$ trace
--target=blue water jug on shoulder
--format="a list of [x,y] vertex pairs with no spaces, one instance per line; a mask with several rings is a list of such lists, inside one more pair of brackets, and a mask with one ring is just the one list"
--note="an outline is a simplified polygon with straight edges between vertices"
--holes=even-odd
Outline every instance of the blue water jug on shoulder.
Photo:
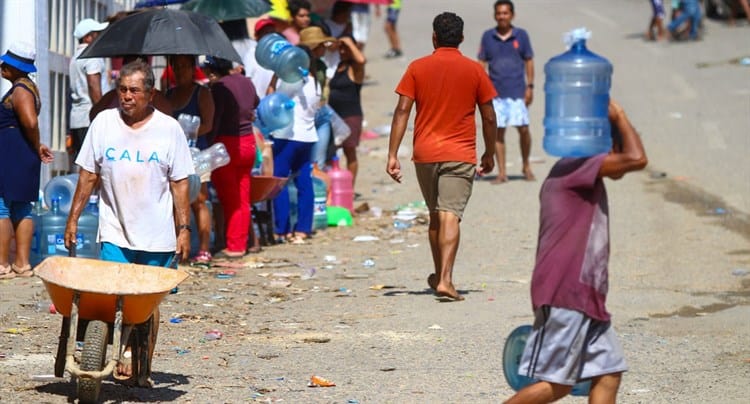
[[262,98],[257,109],[255,125],[260,129],[263,134],[267,137],[273,132],[285,128],[293,123],[294,110],[295,102],[286,95],[281,93],[272,93]]
[[608,118],[609,93],[613,68],[608,60],[586,49],[586,42],[591,33],[584,28],[579,28],[567,33],[565,38],[570,47],[568,51],[552,58],[545,65],[545,107],[543,148],[548,154],[560,157],[586,157],[609,152],[612,146],[611,130]]
[[276,33],[272,33],[263,37],[258,43],[255,52],[256,60],[261,67],[274,71],[278,78],[286,82],[291,83],[298,82],[308,75],[310,63],[310,59],[307,53],[302,49],[293,45],[281,35]]

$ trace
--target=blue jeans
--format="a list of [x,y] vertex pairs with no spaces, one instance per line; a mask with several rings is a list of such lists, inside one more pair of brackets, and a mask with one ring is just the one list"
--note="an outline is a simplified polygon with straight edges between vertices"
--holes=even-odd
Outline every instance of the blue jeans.
[[688,20],[692,21],[689,36],[690,39],[697,39],[698,35],[698,28],[699,28],[702,16],[700,5],[698,0],[682,0],[682,13],[668,25],[668,30],[673,33],[681,25]]
[[294,141],[287,139],[274,139],[273,149],[274,161],[274,177],[294,177],[294,181],[298,194],[298,207],[297,222],[293,230],[289,222],[290,213],[290,202],[288,190],[285,186],[273,201],[274,231],[276,235],[285,235],[292,232],[300,232],[308,235],[312,232],[314,193],[312,182],[311,151],[314,143]]

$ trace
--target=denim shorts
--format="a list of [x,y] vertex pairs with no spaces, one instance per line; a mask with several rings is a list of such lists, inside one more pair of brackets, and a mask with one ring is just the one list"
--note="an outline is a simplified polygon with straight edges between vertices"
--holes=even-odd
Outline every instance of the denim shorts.
[[13,223],[17,222],[23,219],[32,218],[32,202],[26,202],[12,201],[6,202],[5,198],[0,197],[0,219],[10,218]]
[[170,267],[175,256],[175,252],[151,252],[129,249],[120,247],[108,242],[103,242],[101,249],[100,258],[105,261],[155,266],[164,267]]

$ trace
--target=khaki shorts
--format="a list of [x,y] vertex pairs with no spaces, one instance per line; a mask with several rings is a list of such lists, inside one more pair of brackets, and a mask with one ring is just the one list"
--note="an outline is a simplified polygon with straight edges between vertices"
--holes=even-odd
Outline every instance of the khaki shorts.
[[462,162],[441,162],[439,163],[415,163],[416,173],[419,185],[426,204],[430,212],[441,210],[452,212],[461,219],[471,193],[476,170],[474,164]]

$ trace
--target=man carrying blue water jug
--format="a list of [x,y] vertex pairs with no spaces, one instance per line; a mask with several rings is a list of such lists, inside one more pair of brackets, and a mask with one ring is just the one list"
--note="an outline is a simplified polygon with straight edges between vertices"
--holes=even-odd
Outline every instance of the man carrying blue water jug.
[[[175,119],[156,110],[151,104],[155,79],[150,65],[138,60],[125,65],[121,70],[118,85],[119,107],[103,111],[92,121],[76,161],[80,169],[79,178],[65,230],[65,246],[70,249],[76,242],[78,220],[96,185],[100,183],[99,229],[98,238],[102,245],[101,260],[167,267],[173,264],[177,256],[187,258],[190,253],[190,216],[188,175],[195,173],[192,158],[182,129]],[[126,361],[118,364],[114,377],[121,380],[128,379],[135,372]],[[152,317],[151,338],[155,341],[158,330],[159,314],[157,309]],[[154,341],[148,354],[153,355]],[[124,357],[128,359],[129,347]]]
[[507,182],[505,143],[505,130],[511,126],[516,127],[519,133],[522,162],[522,174],[527,181],[534,181],[535,177],[531,169],[529,159],[531,147],[531,135],[529,129],[529,117],[528,106],[533,102],[534,76],[533,51],[527,32],[523,29],[512,25],[514,14],[514,4],[509,0],[497,0],[494,5],[494,17],[498,25],[484,32],[478,55],[479,61],[487,68],[498,95],[493,101],[498,128],[497,139],[495,144],[498,169],[498,176],[491,183],[496,184]]
[[535,320],[521,359],[518,374],[540,380],[520,390],[505,403],[546,403],[555,401],[569,394],[576,383],[585,380],[591,380],[589,403],[615,403],[622,373],[627,370],[621,346],[613,329],[605,303],[608,290],[609,234],[609,216],[607,196],[603,178],[619,179],[629,172],[643,169],[647,164],[647,158],[639,136],[620,105],[610,100],[608,114],[612,129],[613,147],[609,153],[601,153],[588,157],[562,158],[553,166],[540,191],[540,223],[535,267],[532,275],[531,297]]

